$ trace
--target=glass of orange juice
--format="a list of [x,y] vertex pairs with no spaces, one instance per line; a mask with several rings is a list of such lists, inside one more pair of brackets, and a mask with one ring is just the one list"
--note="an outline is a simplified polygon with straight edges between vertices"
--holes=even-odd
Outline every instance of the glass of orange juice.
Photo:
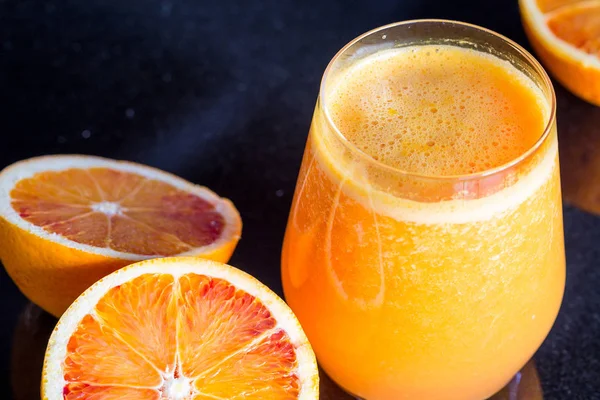
[[502,388],[532,356],[547,335],[557,315],[564,291],[565,265],[554,93],[548,76],[532,56],[515,43],[489,30],[459,22],[432,20],[403,22],[378,28],[353,40],[334,57],[324,74],[290,214],[282,253],[282,274],[285,296],[304,328],[325,371],[350,394],[369,400],[484,399]]

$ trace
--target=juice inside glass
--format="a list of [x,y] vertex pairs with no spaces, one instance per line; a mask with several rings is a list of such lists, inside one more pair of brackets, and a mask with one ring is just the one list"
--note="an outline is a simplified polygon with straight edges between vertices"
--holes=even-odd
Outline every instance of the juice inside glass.
[[335,56],[324,74],[287,227],[282,256],[282,278],[286,299],[300,320],[325,372],[350,394],[369,400],[485,399],[501,389],[532,356],[547,335],[557,315],[564,291],[565,265],[554,91],[546,74],[533,57],[516,44],[486,29],[451,21],[426,20],[405,22],[379,28],[352,41]]

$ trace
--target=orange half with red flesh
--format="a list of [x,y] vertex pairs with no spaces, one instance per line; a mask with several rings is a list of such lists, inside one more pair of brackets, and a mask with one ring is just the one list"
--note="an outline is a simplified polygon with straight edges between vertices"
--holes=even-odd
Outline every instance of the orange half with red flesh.
[[55,315],[59,316],[80,293],[100,278],[125,265],[148,258],[179,255],[195,255],[223,262],[228,261],[240,237],[241,219],[233,204],[204,187],[192,184],[174,175],[143,165],[89,156],[48,156],[22,161],[5,168],[0,174],[0,239],[4,245],[0,248],[0,256],[8,273],[25,295],[35,303]]
[[250,276],[230,266],[198,258],[181,257],[149,260],[126,267],[102,279],[81,295],[61,318],[50,339],[45,359],[42,384],[42,400],[135,400],[294,399],[318,399],[318,374],[314,354],[297,320],[285,303],[266,287]]

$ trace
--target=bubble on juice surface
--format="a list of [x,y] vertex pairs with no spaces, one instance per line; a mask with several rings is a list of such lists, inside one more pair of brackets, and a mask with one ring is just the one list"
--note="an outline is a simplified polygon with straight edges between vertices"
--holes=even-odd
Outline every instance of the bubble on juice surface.
[[517,158],[534,145],[544,131],[547,112],[541,92],[526,76],[494,56],[472,50],[449,46],[434,46],[426,45],[384,51],[361,61],[347,71],[344,77],[325,96],[333,121],[341,132],[362,151],[378,161],[405,171],[430,175],[459,175],[475,173],[503,165]]

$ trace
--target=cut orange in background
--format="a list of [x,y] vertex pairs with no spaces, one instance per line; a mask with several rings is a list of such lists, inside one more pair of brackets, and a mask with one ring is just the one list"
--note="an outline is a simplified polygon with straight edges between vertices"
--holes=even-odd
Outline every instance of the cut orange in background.
[[82,294],[61,317],[50,339],[44,363],[42,381],[42,400],[185,400],[318,399],[318,371],[314,354],[296,318],[286,304],[265,286],[252,277],[228,265],[190,257],[180,257],[149,260],[128,266],[102,279]]
[[596,105],[600,105],[600,0],[519,0],[521,12],[525,30],[535,51],[545,66],[561,83],[576,95]]
[[218,196],[206,188],[192,184],[171,174],[143,165],[89,156],[47,156],[22,161],[5,168],[0,174],[0,256],[8,273],[22,292],[32,301],[56,316],[62,314],[75,298],[97,280],[119,268],[137,261],[149,258],[178,255],[195,255],[223,262],[228,261],[239,239],[241,228],[240,216],[231,202]]

